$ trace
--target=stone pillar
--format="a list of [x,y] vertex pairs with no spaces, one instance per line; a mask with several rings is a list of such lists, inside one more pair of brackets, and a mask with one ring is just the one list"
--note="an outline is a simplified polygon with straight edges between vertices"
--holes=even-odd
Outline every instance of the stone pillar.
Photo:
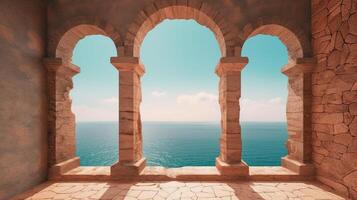
[[315,60],[311,58],[301,58],[297,60],[296,64],[288,66],[283,68],[282,71],[289,79],[288,90],[288,98],[286,111],[288,128],[288,140],[286,144],[288,151],[288,155],[282,159],[282,166],[283,166],[301,175],[312,175],[314,172],[314,168],[312,164],[312,141],[311,118],[312,85],[312,79],[311,75],[313,68],[315,65]]
[[135,57],[112,57],[111,62],[119,71],[119,162],[115,164],[111,167],[111,176],[126,176],[139,175],[144,168],[147,161],[143,158],[142,143],[142,132],[140,112],[141,94],[141,85],[140,81],[141,77],[145,72],[143,65],[139,64],[139,59]]
[[219,100],[221,112],[221,127],[220,150],[220,155],[216,160],[216,166],[222,175],[248,176],[249,172],[249,167],[241,160],[242,149],[241,130],[239,118],[240,112],[240,105],[239,101],[241,96],[241,72],[248,62],[248,59],[243,57],[226,57],[221,59],[216,69],[216,74],[220,77],[219,90]]
[[49,174],[50,178],[58,176],[74,168],[79,167],[80,163],[79,159],[76,155],[76,147],[75,124],[75,117],[71,110],[71,106],[72,102],[69,95],[70,91],[73,87],[72,77],[81,71],[78,67],[70,63],[66,64],[63,63],[61,58],[45,58],[43,62],[47,69],[49,105],[48,110],[48,126],[49,150],[48,159],[50,169]]

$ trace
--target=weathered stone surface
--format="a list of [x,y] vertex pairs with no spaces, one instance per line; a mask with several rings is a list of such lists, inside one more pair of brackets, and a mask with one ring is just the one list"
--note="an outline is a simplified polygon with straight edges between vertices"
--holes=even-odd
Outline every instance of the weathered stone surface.
[[313,84],[323,84],[330,83],[331,80],[335,77],[335,73],[331,70],[326,70],[326,71],[318,73],[313,74]]
[[340,63],[341,57],[341,51],[337,50],[334,51],[329,55],[328,60],[328,67],[332,69],[336,68]]
[[[319,64],[313,67],[313,78],[300,74],[298,78],[289,82],[288,116],[290,152],[306,156],[304,151],[311,143],[320,147],[313,150],[314,158],[319,161],[316,166],[319,174],[332,179],[325,184],[333,185],[335,189],[348,193],[346,188],[350,188],[350,196],[355,195],[352,182],[355,177],[351,170],[354,166],[352,154],[347,155],[345,143],[349,136],[356,136],[356,124],[355,109],[357,85],[356,78],[357,46],[356,42],[357,6],[356,0],[316,0],[308,1],[276,0],[263,4],[259,1],[176,0],[140,1],[109,0],[102,4],[92,0],[77,2],[70,0],[48,1],[48,9],[42,1],[32,1],[28,3],[13,1],[0,1],[0,43],[1,69],[1,116],[5,115],[0,133],[7,133],[1,144],[5,144],[5,169],[1,175],[4,180],[10,180],[14,177],[26,177],[21,181],[17,178],[3,187],[11,192],[22,190],[44,179],[46,172],[45,140],[49,139],[49,156],[50,164],[66,160],[74,155],[74,117],[70,110],[69,92],[72,87],[71,79],[60,76],[54,81],[50,79],[48,86],[55,88],[48,94],[52,103],[48,104],[50,130],[47,139],[46,128],[46,107],[45,78],[52,76],[44,71],[40,61],[44,55],[61,58],[65,66],[70,66],[74,46],[82,38],[88,35],[98,34],[107,36],[113,40],[120,56],[127,56],[139,61],[141,43],[150,30],[165,19],[193,19],[207,27],[214,33],[223,56],[240,56],[242,44],[245,39],[256,34],[268,34],[277,36],[287,47],[291,62],[297,62],[299,58],[314,56]],[[138,69],[123,74],[131,72],[132,76],[121,76],[120,117],[121,131],[126,133],[121,142],[128,160],[135,160],[142,157],[142,146],[140,112],[141,91],[140,86],[140,78],[136,73],[141,74],[144,70]],[[238,101],[240,96],[240,72],[230,74],[235,77],[222,82],[221,104],[222,108],[223,132],[229,134],[240,133]],[[223,139],[221,154],[227,156],[241,154],[239,140],[235,137],[231,140]],[[72,198],[89,198],[93,193],[85,192]],[[139,198],[153,197],[153,192],[143,192]],[[53,191],[46,191],[37,198],[42,198],[53,195]],[[29,152],[30,158],[23,159],[20,152]],[[347,148],[347,152],[354,152],[355,143]],[[270,194],[263,194],[264,198],[278,199]],[[219,190],[213,197],[220,197],[225,193]],[[56,143],[58,136],[65,138],[62,142]],[[182,191],[181,195],[190,197],[190,193]],[[8,145],[15,142],[19,144],[16,148]],[[345,181],[343,175],[352,173]],[[339,159],[343,159],[344,165],[340,166]],[[58,75],[64,75],[64,71],[58,71]],[[313,139],[310,128],[312,120]],[[29,137],[25,142],[23,133]],[[314,40],[310,45],[311,34]],[[36,174],[31,179],[29,174]],[[114,197],[112,192],[107,196]],[[26,166],[21,168],[12,166]],[[263,190],[268,188],[257,187]],[[335,167],[340,167],[336,172]]]
[[354,34],[352,35],[357,35],[357,26],[356,28],[357,20],[357,14],[352,14],[354,15],[351,15],[348,21],[350,29],[350,33]]
[[344,92],[343,95],[343,103],[346,104],[356,103],[357,101],[357,91],[346,91],[348,92]]
[[317,123],[319,124],[313,124],[312,128],[313,130],[314,131],[326,133],[331,134],[334,132],[334,125],[328,124],[323,124]]
[[[313,41],[314,55],[321,60],[321,66],[313,75],[313,93],[314,97],[312,107],[313,115],[312,119],[313,125],[313,130],[316,131],[313,143],[317,147],[314,147],[313,152],[314,161],[317,167],[318,179],[341,193],[352,197],[356,194],[355,185],[352,181],[356,179],[357,175],[352,170],[356,170],[355,161],[351,153],[356,151],[355,137],[357,136],[356,104],[357,98],[354,87],[357,86],[357,54],[356,41],[357,27],[356,0],[330,1],[313,0],[312,5],[319,4],[319,10],[313,6],[312,13],[312,22],[318,20],[320,24],[312,24],[312,30],[318,29],[327,33],[323,34],[315,34]],[[350,174],[347,181],[345,181],[345,175]],[[322,10],[325,4],[327,8],[323,13]],[[320,105],[324,105],[323,112]],[[330,139],[333,134],[333,140]]]
[[351,135],[346,131],[345,130],[345,134],[340,134],[335,136],[334,138],[334,142],[340,144],[347,146],[351,145],[353,140],[351,139],[353,139]]
[[357,117],[354,117],[354,118],[350,125],[349,126],[350,131],[353,136],[357,136]]
[[[322,101],[323,104],[336,104],[338,105],[342,103],[342,99],[341,95],[337,94],[326,94],[328,95],[324,95]],[[326,108],[331,107],[333,106],[327,106],[329,107],[324,107]]]
[[48,98],[46,95],[46,70],[42,63],[42,59],[45,55],[46,33],[46,2],[39,0],[30,1],[0,1],[0,110],[0,199],[4,200],[8,199],[15,194],[33,187],[47,179],[47,172],[48,168],[47,151],[48,146],[47,141],[47,103]]
[[325,112],[330,113],[342,113],[348,111],[348,106],[346,105],[341,104],[342,102],[342,100],[340,101],[336,104],[330,104],[324,105],[324,108]]
[[[343,200],[343,197],[330,192],[328,188],[317,182],[262,182],[254,181],[232,182],[181,182],[174,181],[164,182],[154,182],[149,182],[126,183],[110,182],[65,182],[47,183],[32,190],[26,192],[15,197],[15,199],[59,199],[74,198],[79,200],[90,199],[130,199],[134,200],[147,199],[197,199],[244,199],[248,200],[253,199],[257,200],[266,199],[326,199]],[[345,182],[352,182],[354,179],[347,177]]]
[[348,126],[343,123],[339,124],[335,124],[334,127],[334,134],[336,134],[347,133],[349,129],[348,130]]
[[[241,81],[241,71],[247,63],[247,60],[239,57],[234,57],[230,58],[222,58],[216,69],[216,74],[220,77],[219,90],[219,100],[221,111],[221,128],[222,130],[220,142],[220,155],[216,164],[224,163],[224,165],[233,164],[240,164],[241,162],[242,143],[241,140],[241,131],[239,121],[239,116],[240,106],[239,101],[241,94],[240,95]],[[227,170],[227,167],[223,167],[220,165],[216,167],[223,173],[222,170]],[[234,172],[234,168],[229,168],[232,169]],[[238,168],[235,170],[239,170]]]
[[342,123],[343,121],[343,114],[341,113],[315,113],[313,116],[313,120],[315,121],[319,121],[320,123],[329,124],[335,124]]

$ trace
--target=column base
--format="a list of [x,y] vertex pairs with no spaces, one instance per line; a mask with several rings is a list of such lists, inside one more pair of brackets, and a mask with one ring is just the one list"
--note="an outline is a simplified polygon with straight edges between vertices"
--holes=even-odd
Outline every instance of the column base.
[[237,176],[241,176],[246,177],[244,176],[249,176],[249,168],[247,164],[245,162],[241,161],[240,163],[234,164],[229,164],[223,161],[218,157],[216,159],[216,167],[221,174],[222,175]]
[[75,157],[73,158],[68,160],[57,164],[50,167],[49,171],[49,175],[50,179],[53,178],[58,177],[67,172],[71,170],[80,166],[80,159],[79,157]]
[[300,162],[292,159],[287,156],[281,159],[281,162],[282,166],[300,175],[314,175],[315,171],[314,169],[314,165],[309,163],[310,164],[302,163]]
[[122,163],[118,162],[111,166],[111,175],[112,177],[129,176],[138,176],[142,172],[146,165],[146,158],[142,158],[142,159],[138,161],[135,163]]

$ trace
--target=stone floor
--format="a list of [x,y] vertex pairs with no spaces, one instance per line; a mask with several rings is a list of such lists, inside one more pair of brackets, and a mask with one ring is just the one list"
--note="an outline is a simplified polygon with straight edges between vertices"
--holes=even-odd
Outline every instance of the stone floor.
[[139,199],[206,199],[235,199],[244,200],[269,199],[273,200],[288,199],[288,200],[307,199],[336,200],[344,198],[332,193],[328,188],[316,182],[236,182],[232,183],[228,182],[181,182],[171,181],[169,182],[144,182],[130,183],[108,182],[47,182],[12,199],[14,200],[25,199],[37,200],[38,199],[64,199],[79,200],[84,199],[88,200],[93,199],[113,199],[117,200],[122,199],[134,200]]

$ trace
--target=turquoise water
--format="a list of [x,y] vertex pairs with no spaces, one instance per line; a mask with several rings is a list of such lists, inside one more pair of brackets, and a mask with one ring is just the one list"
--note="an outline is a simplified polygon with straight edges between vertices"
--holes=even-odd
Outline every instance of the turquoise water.
[[[179,122],[175,123],[169,122],[143,122],[143,134],[144,154],[147,159],[148,165],[170,167],[195,166],[215,166],[215,159],[219,153],[219,143],[220,127],[218,123],[189,123]],[[287,154],[285,143],[287,137],[286,122],[241,122],[242,129],[243,149],[243,160],[251,166],[276,166],[280,165],[280,159]],[[117,122],[82,122],[77,124],[77,155],[81,157],[81,166],[109,166],[116,162],[118,158],[118,127]]]

